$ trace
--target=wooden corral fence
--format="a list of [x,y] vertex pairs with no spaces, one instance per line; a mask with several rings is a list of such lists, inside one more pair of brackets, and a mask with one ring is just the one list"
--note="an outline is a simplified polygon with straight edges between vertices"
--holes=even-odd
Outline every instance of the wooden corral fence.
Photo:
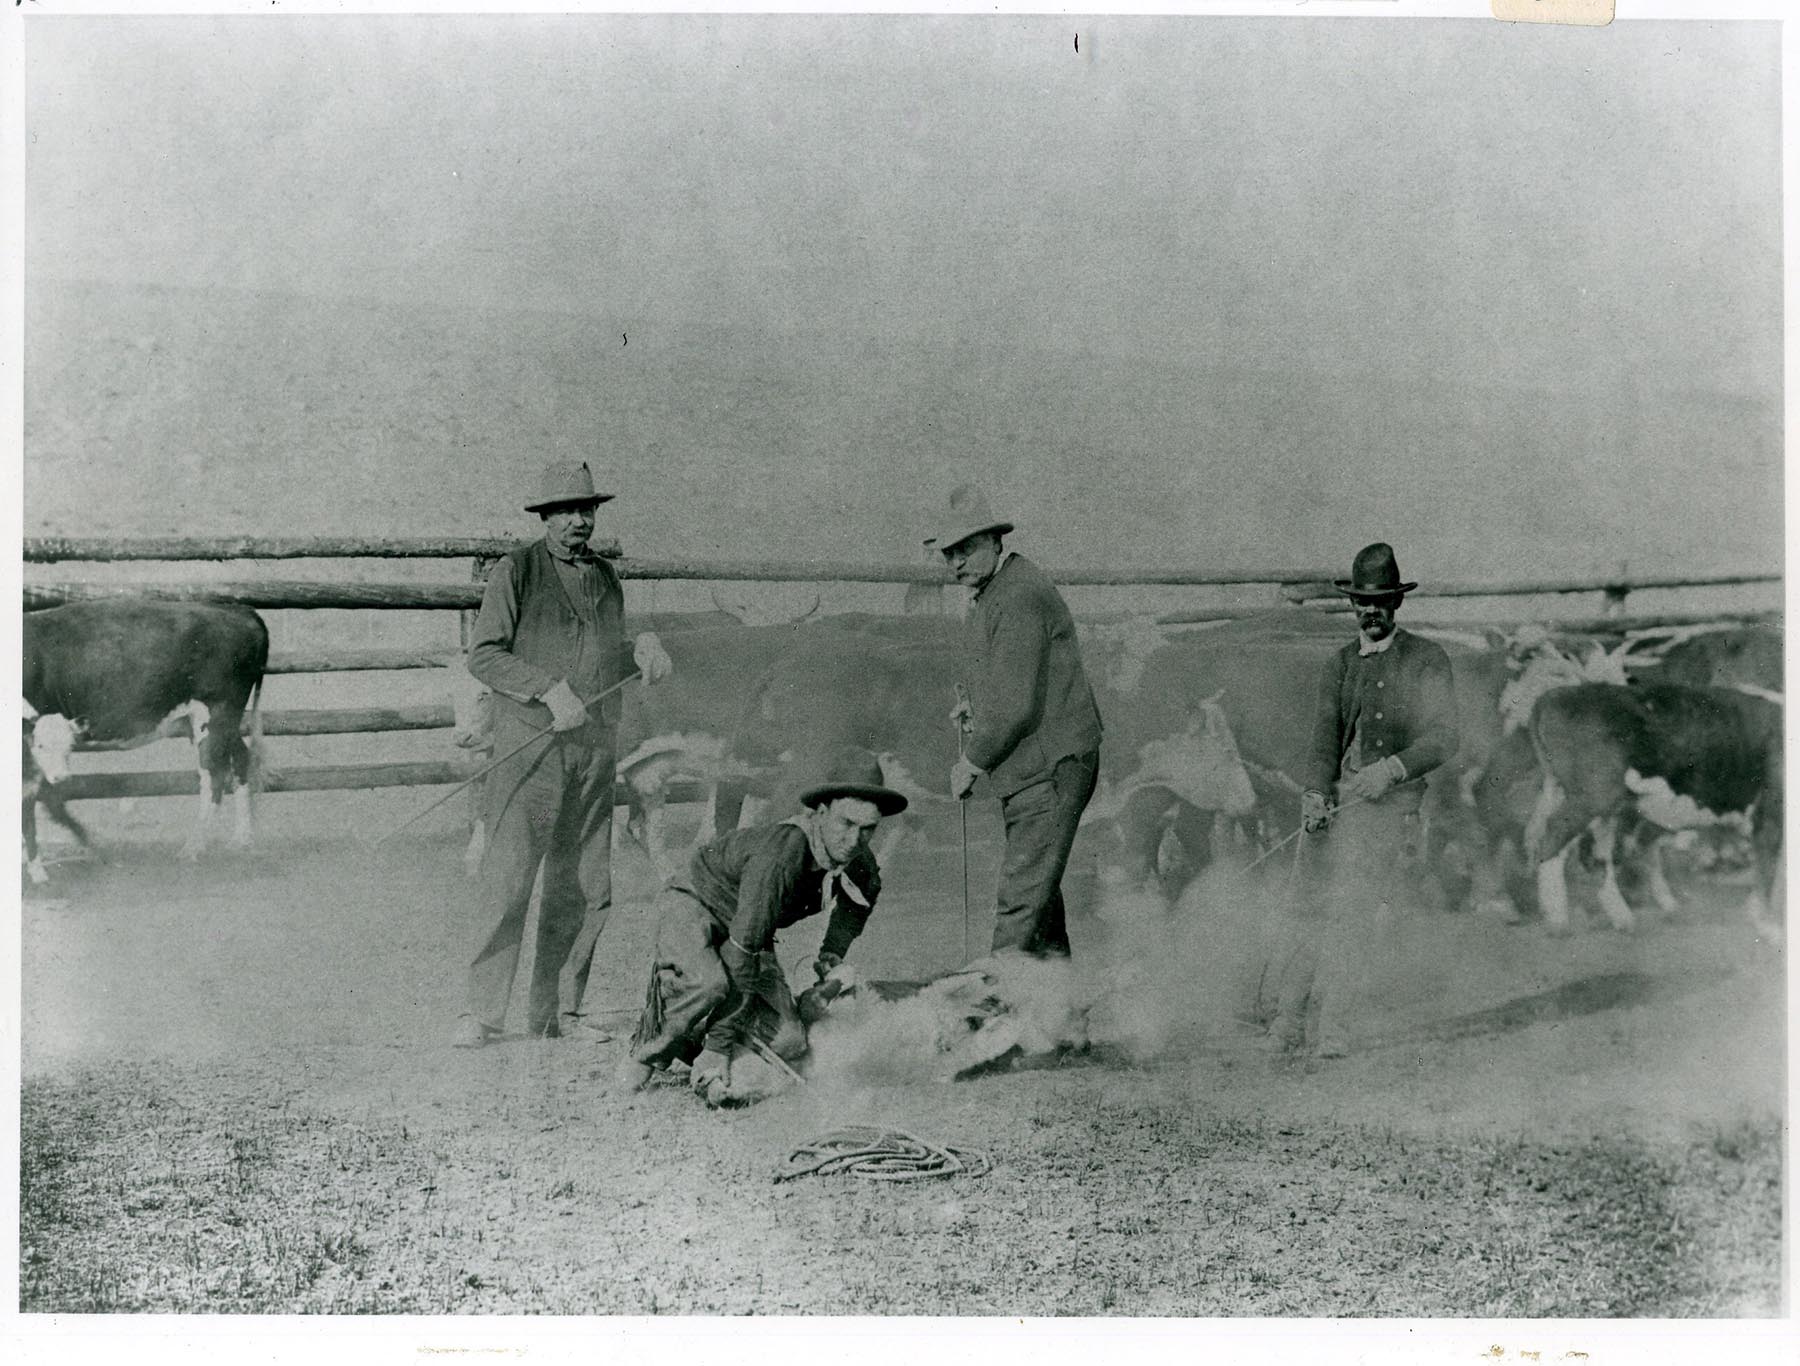
[[[310,559],[453,559],[474,561],[474,573],[467,583],[343,582],[268,580],[196,582],[146,577],[125,582],[29,581],[22,590],[27,611],[96,598],[135,596],[234,603],[260,609],[454,610],[463,614],[463,643],[489,567],[519,542],[500,538],[240,538],[33,538],[24,543],[27,563],[175,562]],[[1421,590],[1416,597],[1505,597],[1596,593],[1604,596],[1604,615],[1589,622],[1558,622],[1564,629],[1625,629],[1764,614],[1726,613],[1630,618],[1623,614],[1628,594],[1642,589],[1707,588],[1781,582],[1779,573],[1755,572],[1681,576],[1630,576],[1621,574],[1589,578],[1438,583]],[[942,585],[945,577],[931,566],[885,567],[833,562],[655,560],[624,557],[615,546],[599,546],[626,579]],[[1273,586],[1280,602],[1327,610],[1346,610],[1330,589],[1331,572],[1262,566],[1200,570],[1193,567],[1051,570],[1052,579],[1067,586]],[[455,721],[448,703],[433,705],[263,712],[263,731],[272,737],[449,729]],[[268,779],[266,791],[342,790],[458,783],[476,771],[477,761],[443,761],[283,768]],[[271,653],[271,675],[442,668],[457,655],[449,650],[369,647]],[[198,791],[198,775],[190,771],[71,774],[63,790],[70,799],[191,794]],[[1232,606],[1161,615],[1158,624],[1222,620],[1259,614],[1269,608]],[[674,790],[676,801],[704,795]]]

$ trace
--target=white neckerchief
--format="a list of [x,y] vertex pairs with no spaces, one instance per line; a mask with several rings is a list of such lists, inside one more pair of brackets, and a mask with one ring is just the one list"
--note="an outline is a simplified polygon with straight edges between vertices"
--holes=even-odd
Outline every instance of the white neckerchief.
[[1397,627],[1379,642],[1372,642],[1360,632],[1358,638],[1358,652],[1360,657],[1384,653],[1392,646],[1397,636]]
[[865,909],[869,909],[869,902],[855,882],[848,877],[846,865],[833,864],[828,855],[816,827],[816,809],[790,818],[781,823],[801,830],[805,834],[813,860],[824,869],[821,887],[821,909],[828,914],[836,908],[838,891]]

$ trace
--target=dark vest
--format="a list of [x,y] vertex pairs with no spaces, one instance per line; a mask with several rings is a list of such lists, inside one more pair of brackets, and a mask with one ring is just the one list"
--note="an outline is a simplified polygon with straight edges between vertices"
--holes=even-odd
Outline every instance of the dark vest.
[[[547,545],[541,539],[509,553],[518,599],[518,616],[511,651],[532,664],[566,680],[578,696],[590,700],[624,677],[623,592],[615,570],[603,559],[592,561],[598,571],[588,576],[592,579],[591,620],[574,610]],[[540,702],[522,703],[497,693],[494,701],[537,727],[548,723],[548,709]],[[611,727],[618,723],[622,698],[616,691],[589,711]]]

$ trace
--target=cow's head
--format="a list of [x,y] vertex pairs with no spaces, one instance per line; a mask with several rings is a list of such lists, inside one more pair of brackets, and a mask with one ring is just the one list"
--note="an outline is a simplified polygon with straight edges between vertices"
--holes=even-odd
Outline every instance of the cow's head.
[[494,742],[493,691],[468,672],[465,661],[457,660],[446,666],[455,727],[452,738],[455,745],[461,748],[480,751],[491,749]]
[[1204,784],[1216,793],[1216,804],[1211,808],[1233,816],[1245,816],[1256,806],[1256,794],[1248,773],[1244,767],[1222,701],[1222,691],[1200,701],[1195,727],[1202,742],[1199,758]]
[[69,772],[69,758],[79,734],[79,726],[57,713],[24,720],[23,738],[26,756],[44,782],[53,784],[66,778]]

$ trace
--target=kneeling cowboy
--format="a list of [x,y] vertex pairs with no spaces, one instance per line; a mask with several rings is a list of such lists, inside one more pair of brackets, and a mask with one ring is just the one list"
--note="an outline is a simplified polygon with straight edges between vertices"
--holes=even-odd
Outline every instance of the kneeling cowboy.
[[877,757],[865,749],[841,751],[824,781],[801,794],[802,813],[777,823],[728,832],[696,850],[686,873],[671,879],[658,901],[654,962],[645,1008],[619,1074],[620,1084],[633,1090],[676,1060],[692,1064],[692,1086],[712,1105],[730,1096],[730,1061],[754,1036],[784,1060],[806,1052],[806,1029],[774,952],[775,932],[824,911],[829,922],[813,973],[823,984],[863,929],[879,894],[881,878],[868,841],[882,819],[905,810],[907,798],[884,785]]

